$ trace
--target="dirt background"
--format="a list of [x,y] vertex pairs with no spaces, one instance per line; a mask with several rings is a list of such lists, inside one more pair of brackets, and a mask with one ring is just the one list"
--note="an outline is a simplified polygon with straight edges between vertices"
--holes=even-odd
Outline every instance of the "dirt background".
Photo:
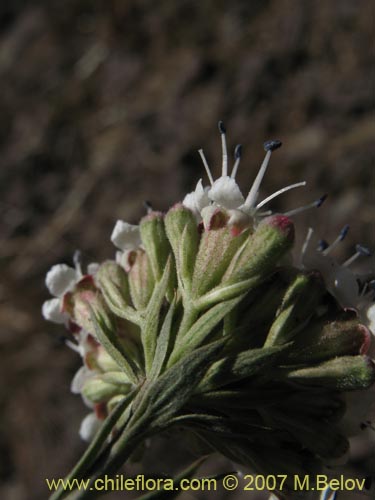
[[[262,142],[277,137],[285,144],[274,156],[262,190],[264,196],[287,184],[306,179],[309,187],[289,193],[273,203],[273,210],[285,210],[309,202],[326,192],[330,194],[324,208],[298,217],[303,236],[309,223],[316,228],[320,236],[331,241],[346,222],[351,225],[350,236],[337,252],[339,259],[349,257],[358,242],[374,247],[374,158],[375,154],[374,99],[374,4],[369,0],[285,0],[219,1],[83,0],[48,1],[3,0],[0,5],[0,327],[1,370],[0,405],[0,498],[8,500],[40,500],[48,496],[43,478],[64,476],[85,448],[76,433],[86,410],[79,398],[69,393],[70,379],[81,363],[77,356],[63,345],[61,328],[44,322],[39,309],[48,295],[43,282],[46,271],[55,263],[72,261],[72,253],[79,247],[86,263],[114,256],[109,237],[117,217],[135,223],[144,212],[143,201],[148,199],[156,208],[164,210],[183,196],[203,173],[197,150],[203,146],[214,171],[219,172],[220,140],[216,125],[220,118],[226,123],[231,151],[236,143],[244,144],[244,157],[238,178],[244,190],[249,186],[263,157]],[[194,498],[211,498],[201,493]],[[162,453],[173,454],[167,446]]]

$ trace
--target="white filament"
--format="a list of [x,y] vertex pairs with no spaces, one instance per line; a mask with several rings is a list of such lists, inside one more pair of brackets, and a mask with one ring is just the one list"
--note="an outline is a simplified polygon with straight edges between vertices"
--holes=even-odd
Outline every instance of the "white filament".
[[255,204],[260,185],[262,181],[268,166],[272,151],[268,150],[266,154],[262,164],[247,197],[245,203],[246,208],[251,208],[255,206]]
[[292,189],[306,185],[306,181],[301,181],[303,182],[296,183],[285,187],[277,191],[263,200],[263,201],[256,205],[257,210],[265,205],[270,201],[280,195]]
[[203,150],[204,149],[201,149],[198,151],[200,155],[204,166],[208,177],[211,184],[212,186],[214,183],[214,181],[209,167],[205,156]]

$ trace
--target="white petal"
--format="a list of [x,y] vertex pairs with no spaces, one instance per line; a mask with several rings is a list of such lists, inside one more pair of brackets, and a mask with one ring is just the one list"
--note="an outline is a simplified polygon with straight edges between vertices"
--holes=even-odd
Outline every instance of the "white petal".
[[197,215],[196,210],[196,200],[195,202],[196,196],[195,191],[188,193],[184,198],[182,203],[183,203],[184,206],[189,209]]
[[91,441],[91,440],[94,436],[100,427],[102,422],[96,417],[95,413],[89,413],[83,420],[80,427],[79,432],[80,437],[85,441]]
[[183,201],[183,205],[193,211],[196,216],[199,216],[203,208],[207,207],[211,203],[208,194],[209,188],[203,188],[202,179],[201,178],[197,183],[195,191],[188,193],[185,197]]
[[66,315],[61,312],[61,301],[58,297],[44,302],[42,308],[42,314],[45,319],[58,324],[64,324],[66,319]]
[[132,225],[120,220],[118,220],[113,230],[111,237],[111,241],[120,249],[124,251],[127,250],[132,250],[137,248],[140,246],[141,242],[139,227],[136,225]]
[[52,267],[46,276],[46,285],[51,294],[56,297],[60,297],[61,296],[72,288],[76,282],[77,277],[77,273],[75,269],[70,267],[65,264],[57,264]]
[[244,198],[237,184],[234,179],[233,179],[228,176],[223,177],[215,181],[208,193],[209,198],[216,203],[228,209],[235,209],[240,207],[244,202]]
[[85,366],[82,366],[75,374],[72,380],[71,385],[71,392],[75,394],[80,394],[82,390],[84,383],[95,374]]

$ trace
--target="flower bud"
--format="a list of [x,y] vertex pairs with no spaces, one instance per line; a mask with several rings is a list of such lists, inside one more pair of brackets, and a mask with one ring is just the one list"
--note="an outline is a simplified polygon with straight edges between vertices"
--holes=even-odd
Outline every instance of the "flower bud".
[[236,253],[224,276],[223,281],[226,279],[231,282],[248,279],[257,276],[261,280],[268,275],[280,259],[291,247],[294,241],[294,228],[293,223],[288,217],[280,215],[276,215],[264,219],[258,226],[256,230]]
[[145,309],[150,299],[155,283],[148,256],[144,250],[140,249],[135,252],[135,260],[128,274],[131,298],[135,308],[139,310]]
[[323,281],[318,273],[313,272],[308,274],[298,274],[289,287],[286,292],[281,305],[276,315],[276,318],[271,327],[266,341],[265,346],[278,345],[285,343],[292,339],[305,325],[307,320],[314,311],[318,304],[324,292]]
[[114,261],[107,261],[100,265],[96,275],[96,279],[100,287],[104,288],[113,294],[120,294],[122,300],[129,304],[131,301],[130,296],[129,285],[127,275],[123,268]]
[[159,212],[151,212],[141,220],[140,227],[140,231],[142,242],[148,256],[155,281],[160,280],[167,261],[168,256],[171,251],[170,245],[166,234],[163,214]]
[[103,346],[99,346],[97,350],[96,357],[96,366],[100,371],[107,372],[114,371],[118,370],[118,365],[105,349],[104,350]]
[[219,284],[235,253],[248,236],[248,232],[244,232],[238,236],[233,236],[231,229],[227,224],[227,219],[224,212],[216,209],[215,214],[213,214],[210,223],[202,234],[196,259],[192,284],[192,291],[194,296],[198,297]]
[[318,385],[331,389],[343,391],[347,391],[359,389],[365,389],[371,386],[375,381],[375,365],[367,356],[345,356],[343,357],[338,357],[317,365],[294,369],[290,370],[286,375],[286,379],[302,384],[315,386]]
[[90,378],[84,383],[82,390],[83,396],[93,403],[98,403],[105,402],[119,394],[126,394],[131,390],[131,385],[125,374],[117,371],[118,372],[111,372],[101,375],[97,375]]
[[296,337],[292,352],[289,354],[288,359],[297,363],[322,361],[328,359],[339,356],[366,354],[369,348],[371,340],[371,334],[367,328],[356,320],[344,321],[335,321],[327,323],[324,320],[315,322]]
[[74,305],[74,320],[80,327],[89,332],[95,337],[95,326],[92,320],[92,311],[94,310],[98,312],[106,311],[106,305],[103,298],[98,290],[77,290],[72,294],[72,298]]
[[185,207],[181,204],[177,204],[168,211],[165,218],[165,225],[167,234],[175,257],[178,277],[185,290],[190,290],[191,283],[198,246],[199,237],[197,225],[193,212]]

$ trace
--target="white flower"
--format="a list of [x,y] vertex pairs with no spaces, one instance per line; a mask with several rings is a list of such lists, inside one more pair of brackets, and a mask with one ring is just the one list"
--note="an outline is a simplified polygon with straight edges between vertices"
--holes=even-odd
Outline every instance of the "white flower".
[[93,412],[87,415],[83,420],[80,427],[79,432],[80,437],[85,441],[91,441],[102,424],[101,420],[97,418],[96,414]]
[[208,195],[209,187],[203,188],[202,179],[200,179],[197,184],[194,192],[188,193],[185,197],[183,201],[183,205],[188,208],[193,212],[195,216],[199,218],[202,210],[210,204],[210,200]]
[[46,276],[46,285],[51,294],[56,297],[60,297],[73,288],[76,282],[79,272],[75,269],[64,264],[57,264],[52,267]]
[[71,392],[74,394],[80,394],[84,385],[86,381],[93,377],[96,374],[85,365],[83,365],[75,374],[72,380],[71,385]]
[[267,169],[272,152],[281,146],[281,142],[277,140],[271,141],[267,141],[264,145],[266,155],[252,186],[246,198],[245,199],[235,179],[240,162],[242,149],[240,144],[236,146],[234,156],[235,161],[230,175],[228,175],[228,161],[225,128],[221,121],[219,124],[219,129],[221,134],[222,148],[222,170],[221,175],[218,179],[214,180],[206,159],[203,150],[198,150],[210,182],[210,187],[203,187],[200,179],[194,191],[186,195],[183,201],[183,205],[190,209],[200,221],[203,217],[203,212],[207,216],[207,207],[221,208],[228,211],[229,215],[229,225],[232,226],[238,223],[242,225],[250,222],[250,217],[257,217],[262,215],[258,213],[260,208],[279,195],[291,189],[305,185],[306,183],[302,182],[285,187],[272,194],[260,203],[256,204],[259,193],[260,186]]
[[222,176],[214,182],[212,186],[208,192],[208,197],[214,202],[218,205],[230,210],[231,209],[237,209],[244,204],[245,200],[237,184],[234,179],[228,176]]
[[52,322],[59,324],[64,324],[67,318],[65,314],[61,312],[61,298],[53,298],[55,299],[50,299],[44,302],[42,308],[42,314],[44,318]]
[[120,220],[119,219],[116,223],[111,236],[111,240],[118,248],[124,252],[136,249],[141,245],[141,240],[140,235],[139,226],[130,224]]
[[326,286],[329,291],[336,299],[343,309],[356,309],[360,317],[373,333],[375,332],[375,323],[372,319],[375,313],[371,310],[370,293],[366,294],[366,286],[361,286],[362,277],[351,270],[350,266],[357,258],[364,255],[369,256],[370,254],[369,250],[359,245],[356,246],[356,252],[346,261],[342,264],[338,263],[331,254],[334,249],[347,235],[349,227],[345,226],[333,243],[329,245],[321,241],[317,249],[317,243],[312,243],[313,230],[310,227],[304,243],[301,254],[301,265],[303,269],[317,270],[321,273]]
[[137,249],[142,247],[139,226],[130,224],[119,219],[116,223],[111,236],[111,241],[121,250],[116,252],[116,256],[115,259],[117,263],[123,267],[126,271],[130,270],[128,259],[129,254],[133,251]]
[[[74,258],[75,268],[71,267],[65,264],[58,264],[53,266],[47,273],[45,282],[49,291],[54,298],[44,302],[42,308],[42,314],[44,318],[55,323],[62,324],[67,324],[69,318],[67,314],[61,311],[63,297],[68,292],[73,290],[75,286],[83,277],[80,261],[80,257],[79,252],[75,252]],[[93,275],[95,274],[99,266],[97,263],[88,264],[88,274]]]
[[46,276],[46,286],[50,292],[55,298],[44,302],[42,309],[42,313],[45,319],[57,323],[66,323],[68,316],[61,311],[62,299],[65,293],[72,290],[77,282],[82,276],[80,269],[70,267],[65,264],[57,264],[52,267]]

